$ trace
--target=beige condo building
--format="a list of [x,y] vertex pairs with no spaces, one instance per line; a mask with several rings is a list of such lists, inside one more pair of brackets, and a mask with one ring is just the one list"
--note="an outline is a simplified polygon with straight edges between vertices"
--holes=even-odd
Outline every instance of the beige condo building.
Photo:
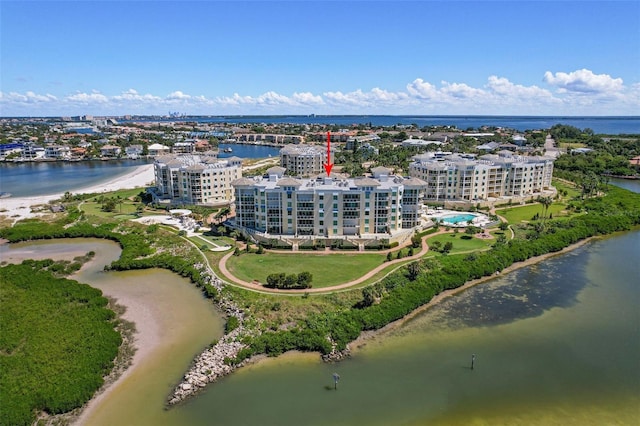
[[[324,164],[327,164],[327,149],[321,146],[299,144],[301,145],[288,145],[280,150],[280,165],[286,169],[289,173],[288,174],[301,177],[307,177],[320,174],[325,172]],[[333,152],[331,152],[330,164],[333,164],[334,160]]]
[[227,204],[233,201],[234,193],[231,182],[242,177],[242,159],[235,157],[222,160],[217,158],[214,154],[204,154],[198,155],[183,154],[179,155],[167,155],[156,157],[154,164],[154,169],[156,184],[156,189],[154,195],[155,201],[169,204],[206,205],[220,205]]
[[282,168],[271,168],[264,177],[238,179],[232,183],[235,190],[235,225],[251,233],[259,232],[268,235],[333,237],[354,236],[365,238],[386,238],[421,225],[422,205],[422,196],[426,183],[418,179],[391,175],[389,169],[377,168],[371,177],[348,179],[324,175],[308,179],[296,179],[284,176]]
[[409,167],[409,175],[426,181],[425,200],[439,202],[450,201],[474,201],[485,200],[491,197],[522,197],[533,196],[551,188],[553,169],[553,158],[547,157],[520,156],[504,151],[497,154],[484,155],[477,158],[473,156],[461,154],[451,154],[443,156],[428,154],[415,156]]

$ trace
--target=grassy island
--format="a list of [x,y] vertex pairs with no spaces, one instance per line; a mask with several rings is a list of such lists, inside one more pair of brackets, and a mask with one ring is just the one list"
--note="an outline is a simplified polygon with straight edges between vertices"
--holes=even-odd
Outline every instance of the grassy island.
[[100,291],[72,280],[56,277],[49,269],[56,264],[51,261],[26,261],[18,265],[8,265],[0,268],[0,358],[0,425],[25,425],[33,423],[36,413],[43,411],[52,414],[59,414],[81,406],[90,399],[103,382],[103,376],[110,371],[122,340],[120,335],[115,329],[114,312],[106,308],[107,300]]

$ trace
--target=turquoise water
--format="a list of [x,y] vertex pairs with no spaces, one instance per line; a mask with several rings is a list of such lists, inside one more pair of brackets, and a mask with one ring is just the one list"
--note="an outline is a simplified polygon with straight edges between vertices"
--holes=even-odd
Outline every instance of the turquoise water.
[[445,223],[456,224],[468,222],[472,221],[476,216],[472,214],[454,214],[450,215],[446,215],[442,217],[442,219]]

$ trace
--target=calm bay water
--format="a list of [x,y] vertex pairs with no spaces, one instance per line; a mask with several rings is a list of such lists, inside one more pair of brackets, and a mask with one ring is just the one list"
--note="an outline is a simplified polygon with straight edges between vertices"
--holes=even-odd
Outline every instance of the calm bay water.
[[38,259],[51,258],[69,260],[95,250],[96,257],[71,278],[88,283],[128,307],[123,317],[128,320],[143,319],[135,324],[143,340],[156,342],[152,349],[136,354],[140,357],[140,367],[128,373],[111,388],[88,418],[84,417],[82,423],[89,425],[130,425],[181,424],[179,413],[165,410],[165,399],[190,365],[194,356],[215,340],[222,336],[224,320],[208,299],[204,299],[200,291],[186,279],[168,271],[158,269],[118,272],[103,272],[103,267],[119,257],[121,250],[118,244],[110,241],[94,239],[70,239],[41,241],[0,246],[0,260],[11,262],[19,262],[25,258]]
[[[14,163],[0,162],[0,192],[8,192],[14,197],[46,195],[71,191],[98,184],[133,171],[135,167],[153,162],[153,160],[141,160],[92,161],[70,162],[36,162]],[[236,156],[242,158],[265,158],[279,155],[279,148],[239,144],[221,144],[219,158],[225,158]],[[233,152],[227,153],[221,151],[226,148],[231,148]]]
[[[228,158],[234,156],[245,159],[246,158],[253,159],[257,158],[278,157],[279,155],[280,148],[266,146],[242,144],[219,144],[219,158]],[[228,148],[232,148],[232,152],[225,152],[223,151]]]
[[109,161],[53,162],[36,162],[14,163],[0,162],[0,192],[10,192],[14,197],[46,195],[60,193],[94,185],[117,177],[133,171],[135,167],[146,164],[147,160],[115,160]]
[[[177,409],[189,424],[331,425],[518,424],[637,424],[640,420],[640,364],[640,318],[637,308],[640,298],[637,278],[640,274],[636,260],[640,254],[640,230],[591,243],[572,252],[475,287],[406,322],[402,327],[368,342],[347,361],[330,365],[321,363],[315,355],[289,355],[243,369],[211,387],[200,397]],[[333,391],[332,372],[341,376],[337,391]],[[471,354],[476,354],[475,370],[470,369]]]
[[[306,116],[290,115],[292,116],[225,116],[203,117],[188,117],[179,119],[185,121],[207,123],[271,123],[314,124],[348,126],[355,124],[371,124],[377,126],[385,126],[417,124],[419,126],[454,126],[459,129],[465,130],[469,128],[477,129],[482,126],[505,127],[521,131],[537,129],[547,129],[557,124],[571,125],[581,129],[589,128],[600,134],[640,134],[640,117],[636,116],[628,117],[532,116],[429,116],[411,115],[407,116],[367,115],[328,115]],[[158,121],[153,118],[148,120]]]

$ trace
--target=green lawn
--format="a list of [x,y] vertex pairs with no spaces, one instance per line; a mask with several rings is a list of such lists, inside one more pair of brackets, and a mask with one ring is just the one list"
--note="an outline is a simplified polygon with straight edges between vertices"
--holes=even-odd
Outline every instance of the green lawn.
[[[509,207],[502,209],[497,209],[496,213],[501,216],[505,217],[510,224],[516,224],[525,221],[531,221],[533,217],[537,212],[541,216],[544,210],[542,205],[538,203],[530,204],[523,206]],[[554,203],[548,208],[547,215],[552,214],[554,218],[559,216],[566,215],[566,213],[562,213],[566,206],[562,203]]]
[[289,254],[271,253],[265,253],[261,255],[255,254],[243,254],[239,256],[232,256],[227,263],[227,269],[237,277],[246,281],[257,280],[262,283],[266,282],[267,275],[274,273],[296,274],[307,271],[313,275],[312,288],[321,288],[341,284],[358,278],[374,268],[382,264],[386,258],[386,254],[360,254],[348,253],[320,255],[296,253]]
[[[101,204],[92,201],[88,201],[82,204],[79,208],[86,214],[106,218],[114,218],[119,220],[124,219],[129,219],[135,217],[137,203],[134,203],[125,199],[121,205],[116,205],[114,212],[105,212],[101,210]],[[123,216],[121,218],[117,216]]]
[[495,243],[496,239],[481,239],[468,235],[463,232],[456,233],[458,234],[450,233],[437,235],[427,239],[427,243],[431,245],[436,241],[440,241],[443,245],[447,242],[453,242],[453,247],[450,253],[453,254],[471,251],[488,249]]
[[583,148],[587,146],[585,143],[573,142],[561,142],[558,144],[558,148],[563,148],[568,150],[580,148]]
[[563,190],[567,190],[567,198],[569,199],[580,196],[582,192],[573,185],[570,185],[556,179],[554,179],[552,183],[552,184],[559,192]]
[[214,237],[208,237],[201,235],[189,237],[189,240],[193,242],[196,246],[201,247],[204,245],[207,245],[209,249],[215,249],[217,246],[221,248],[227,246],[231,248],[235,247],[235,242],[227,238],[226,239],[231,241],[226,241],[222,239]]

